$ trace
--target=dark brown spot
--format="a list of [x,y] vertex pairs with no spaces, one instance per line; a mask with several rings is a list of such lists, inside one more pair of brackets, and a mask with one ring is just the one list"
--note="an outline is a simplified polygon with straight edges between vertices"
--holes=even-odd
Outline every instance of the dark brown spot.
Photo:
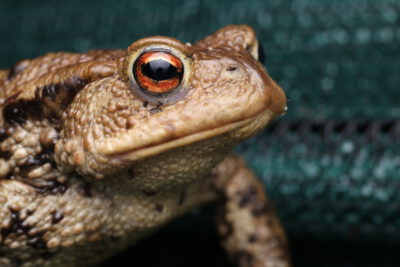
[[52,224],[56,224],[61,221],[64,217],[63,213],[57,210],[56,210],[52,212]]
[[128,172],[129,179],[134,179],[135,178],[135,174],[134,169],[128,169],[127,173]]
[[182,191],[179,198],[178,203],[180,205],[182,205],[184,202],[186,198],[186,191]]
[[7,160],[10,159],[12,155],[10,151],[4,151],[0,150],[0,158],[5,159],[3,160]]
[[147,107],[148,105],[148,101],[144,101],[143,103],[143,107]]
[[45,116],[49,122],[53,124],[54,128],[57,132],[60,132],[60,116],[53,111],[49,111],[51,112],[49,114]]
[[269,207],[267,203],[262,199],[257,198],[257,190],[255,186],[251,185],[243,192],[238,192],[239,198],[238,206],[241,208],[250,205],[251,212],[254,217],[258,217],[269,212]]
[[92,185],[88,182],[85,180],[83,180],[82,187],[81,187],[85,197],[92,197]]
[[29,209],[26,211],[27,216],[30,216],[34,214],[34,211],[33,211]]
[[254,243],[258,241],[258,237],[254,234],[249,234],[248,239],[249,243]]
[[155,114],[161,112],[162,112],[162,108],[161,107],[164,103],[160,101],[158,101],[157,106],[149,110],[150,114]]
[[50,163],[49,162],[54,166],[55,164],[54,160],[51,157],[49,153],[45,152],[43,153],[37,154],[33,156],[29,156],[19,167],[22,172],[22,173],[26,174],[33,169],[34,169],[46,163]]
[[8,180],[14,180],[15,178],[15,177],[12,173],[8,173],[6,177],[3,179]]
[[257,192],[256,188],[252,185],[250,185],[244,192],[240,194],[240,197],[238,205],[242,208],[243,207],[246,205],[250,204],[257,201]]
[[[92,185],[82,176],[76,173],[73,173],[72,175],[79,179],[79,190],[81,194],[82,194],[86,197],[92,197]],[[63,185],[65,186],[65,188],[64,192],[60,192],[63,193],[68,189],[68,185],[67,184],[61,184],[56,181],[60,186]],[[55,190],[56,189],[53,189],[53,193]]]
[[40,97],[40,93],[37,88],[35,91],[35,96],[31,99],[24,99],[14,100],[20,93],[20,91],[7,99],[3,111],[3,116],[5,121],[10,124],[20,124],[24,123],[27,119],[29,114],[33,119],[40,119],[43,110],[42,103]]
[[234,66],[229,66],[225,69],[230,72],[237,70],[236,69],[238,68]]
[[63,184],[56,182],[54,186],[53,186],[49,192],[49,193],[54,194],[64,194],[65,192],[68,188],[69,187],[65,184]]
[[54,128],[58,134],[62,129],[61,125],[57,124],[59,125],[54,125]]
[[157,194],[157,192],[152,190],[147,189],[143,189],[145,190],[141,190],[143,191],[141,192],[147,196],[152,196],[156,194]]
[[[14,100],[21,92],[19,92],[7,99],[3,111],[3,116],[5,121],[10,124],[23,124],[30,116],[33,119],[40,119],[43,114],[48,118],[52,118],[53,121],[58,121],[58,117],[57,114],[64,110],[83,86],[87,84],[86,80],[75,77],[67,81],[62,83],[46,85],[45,86],[36,88],[35,95],[32,99],[24,99]],[[52,117],[57,117],[56,119]]]
[[164,206],[160,204],[156,204],[155,206],[155,210],[158,212],[162,212],[164,208]]
[[57,138],[55,138],[50,142],[47,144],[42,144],[41,142],[40,146],[41,144],[42,153],[45,153],[50,154],[54,152],[55,144],[59,138],[57,135]]
[[64,194],[68,188],[68,185],[64,183],[61,183],[55,180],[48,180],[45,185],[39,186],[32,184],[28,184],[30,185],[39,193],[45,195],[49,195]]
[[7,133],[4,128],[0,128],[0,142],[2,142],[9,137]]
[[10,217],[10,221],[8,227],[6,228],[1,229],[1,233],[3,242],[4,242],[4,240],[9,234],[14,233],[19,234],[17,235],[27,234],[30,230],[32,227],[28,225],[24,225],[22,220],[20,219],[20,215],[19,211],[17,211],[10,209],[11,214]]
[[155,107],[149,110],[150,114],[155,114],[163,111],[162,110],[162,109],[158,107]]
[[269,207],[267,203],[261,202],[257,202],[253,204],[252,209],[252,214],[254,217],[258,217],[269,212]]
[[4,107],[3,112],[3,117],[5,121],[11,124],[19,123],[23,123],[25,122],[27,118],[27,114],[25,109],[21,106],[20,102],[12,102]]
[[127,130],[131,129],[134,125],[133,121],[129,119],[127,121],[126,119],[125,128]]
[[41,88],[40,89],[42,93],[42,99],[45,106],[50,110],[56,113],[58,113],[63,110],[68,106],[75,96],[88,82],[87,80],[76,77],[74,77],[66,81],[61,83],[53,84],[46,85]]
[[43,238],[44,232],[41,232],[37,233],[27,240],[27,244],[32,247],[36,249],[43,249],[47,248],[46,242],[45,242]]

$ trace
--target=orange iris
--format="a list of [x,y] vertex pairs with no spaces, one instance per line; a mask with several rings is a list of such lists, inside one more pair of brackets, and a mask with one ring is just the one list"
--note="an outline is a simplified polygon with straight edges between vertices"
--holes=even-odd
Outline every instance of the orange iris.
[[152,93],[158,94],[167,93],[179,86],[183,76],[183,65],[179,58],[169,52],[159,51],[150,51],[142,54],[136,61],[133,67],[133,72],[136,80],[140,87]]

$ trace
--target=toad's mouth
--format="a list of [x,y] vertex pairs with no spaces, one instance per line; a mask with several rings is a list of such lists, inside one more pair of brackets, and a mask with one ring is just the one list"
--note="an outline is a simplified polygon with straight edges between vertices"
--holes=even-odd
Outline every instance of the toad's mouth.
[[270,120],[274,118],[276,114],[267,109],[260,113],[249,118],[230,123],[226,125],[211,129],[191,134],[165,142],[148,146],[136,148],[132,150],[120,151],[116,153],[114,152],[105,153],[108,157],[118,158],[124,161],[134,161],[144,159],[173,149],[191,144],[224,134],[233,139],[239,141],[247,138],[255,134],[268,124]]

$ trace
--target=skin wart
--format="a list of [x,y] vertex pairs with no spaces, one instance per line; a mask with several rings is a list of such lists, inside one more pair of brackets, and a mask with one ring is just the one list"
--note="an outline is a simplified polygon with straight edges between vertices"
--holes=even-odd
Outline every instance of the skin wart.
[[245,25],[228,26],[193,44],[184,44],[170,37],[156,36],[137,40],[125,50],[94,50],[83,54],[69,53],[50,53],[35,59],[19,61],[9,70],[0,70],[0,266],[85,266],[96,265],[151,233],[167,222],[201,204],[212,201],[216,202],[218,211],[218,230],[229,257],[241,266],[289,266],[287,243],[284,233],[261,184],[240,158],[230,152],[236,144],[258,132],[274,118],[286,110],[286,98],[280,87],[271,79],[258,59],[258,43],[252,28]]

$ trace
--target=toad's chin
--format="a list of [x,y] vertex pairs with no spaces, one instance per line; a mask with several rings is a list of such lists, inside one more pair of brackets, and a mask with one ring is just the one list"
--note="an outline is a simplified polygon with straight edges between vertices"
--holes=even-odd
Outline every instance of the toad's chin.
[[145,147],[137,148],[136,149],[107,155],[114,158],[118,158],[124,161],[135,161],[147,158],[176,148],[185,146],[224,134],[235,143],[247,138],[257,133],[271,121],[276,115],[268,109],[252,117],[215,128],[192,134],[188,135],[166,142]]

